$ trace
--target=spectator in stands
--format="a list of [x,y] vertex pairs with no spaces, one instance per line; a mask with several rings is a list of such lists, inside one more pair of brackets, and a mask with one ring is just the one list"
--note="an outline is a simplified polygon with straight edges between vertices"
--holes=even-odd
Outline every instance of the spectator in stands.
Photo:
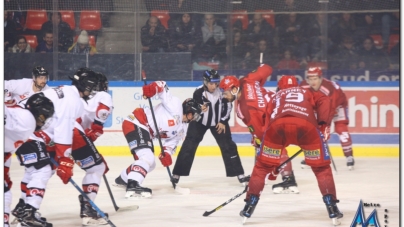
[[91,45],[90,46],[88,33],[84,30],[83,30],[78,37],[77,41],[68,49],[68,53],[79,54],[90,54],[91,56],[97,53],[96,47]]
[[295,58],[292,53],[294,53],[290,50],[286,49],[284,52],[283,59],[278,62],[277,67],[279,69],[300,69],[300,65],[299,62],[296,61]]
[[246,57],[247,67],[249,69],[253,69],[257,68],[260,64],[260,59],[261,53],[263,54],[262,63],[270,65],[276,65],[277,61],[276,55],[272,50],[268,48],[267,43],[265,39],[261,39],[263,40],[258,41],[255,48],[250,52],[248,52]]
[[73,44],[74,31],[71,28],[69,24],[61,20],[61,13],[59,12],[56,14],[50,13],[49,16],[49,21],[46,22],[42,25],[41,30],[42,36],[46,31],[53,30],[53,23],[56,23],[58,26],[58,51],[61,52],[67,52],[69,47]]
[[328,36],[328,39],[322,34],[321,25],[324,21],[324,20],[327,15],[322,13],[317,13],[311,20],[307,25],[307,27],[305,35],[307,37],[309,44],[309,56],[312,61],[319,61],[321,56],[323,43],[327,43],[326,44],[328,48],[328,54],[335,54],[337,45],[334,44]]
[[[245,69],[246,67],[245,60],[249,49],[244,39],[243,38],[242,33],[241,31],[236,29],[233,33],[233,45],[231,49],[231,55],[230,52],[230,46],[226,46],[227,56],[231,56],[232,64],[233,69]],[[231,59],[227,59],[229,63],[229,61]]]
[[164,26],[163,26],[158,18],[154,16],[151,16],[147,21],[145,25],[141,28],[141,35],[142,51],[145,52],[165,52],[168,47],[168,38],[166,34],[166,30]]
[[15,45],[12,48],[10,52],[15,53],[30,53],[34,52],[34,51],[31,47],[27,42],[26,38],[23,36],[18,36],[16,40],[17,41]]
[[260,40],[265,39],[267,44],[269,48],[272,48],[273,44],[274,34],[274,28],[264,19],[260,13],[255,13],[253,17],[253,22],[248,25],[246,33],[247,33],[248,38],[247,43],[249,47],[254,47],[255,44]]
[[336,24],[332,25],[330,31],[329,36],[334,43],[338,45],[340,44],[344,35],[351,35],[355,33],[357,28],[356,25],[354,18],[350,13],[343,13],[341,14],[340,14],[339,18]]
[[362,47],[358,50],[359,60],[358,66],[360,69],[373,70],[384,70],[388,68],[389,66],[389,61],[388,57],[384,51],[375,48],[373,39],[371,37],[367,37],[363,42],[363,43]]
[[367,13],[365,14],[360,14],[357,21],[358,26],[355,35],[355,43],[363,44],[362,43],[362,41],[366,38],[370,36],[370,35],[381,34],[381,17],[376,14]]
[[44,34],[43,39],[38,45],[35,52],[40,53],[46,53],[53,52],[53,41],[54,43],[53,36],[53,31],[51,30],[47,30]]
[[186,13],[182,15],[181,20],[176,22],[169,28],[170,46],[172,51],[181,52],[191,52],[197,43],[201,41],[201,35],[200,31],[195,24],[190,14]]
[[168,0],[168,8],[169,12],[187,12],[191,11],[191,0]]
[[390,51],[389,60],[390,60],[390,64],[389,68],[392,69],[400,69],[400,39],[399,41],[395,46],[394,45]]
[[4,51],[7,52],[14,46],[16,38],[17,33],[16,26],[15,22],[12,19],[12,12],[8,11],[4,11]]
[[394,12],[392,13],[388,13],[383,15],[382,18],[382,32],[383,44],[385,48],[386,49],[387,49],[389,42],[390,35],[391,33],[398,34],[400,33],[400,12]]
[[354,44],[354,42],[352,36],[347,35],[343,37],[343,40],[336,53],[331,60],[331,69],[347,69],[354,70],[358,68],[358,51]]

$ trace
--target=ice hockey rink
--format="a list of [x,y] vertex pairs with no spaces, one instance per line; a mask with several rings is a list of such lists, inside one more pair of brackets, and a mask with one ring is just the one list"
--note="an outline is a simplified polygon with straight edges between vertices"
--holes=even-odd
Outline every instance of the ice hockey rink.
[[[142,186],[153,189],[153,199],[133,200],[124,199],[125,190],[111,186],[117,205],[123,207],[134,205],[140,205],[139,210],[115,212],[104,181],[102,183],[95,203],[103,211],[108,213],[111,221],[117,226],[161,227],[215,226],[219,227],[232,226],[242,226],[239,214],[244,205],[245,194],[207,217],[202,216],[203,212],[212,210],[244,190],[236,178],[226,178],[221,156],[196,156],[190,177],[181,177],[179,187],[190,189],[190,194],[182,195],[175,192],[170,184],[167,170],[158,161],[156,169],[148,175]],[[349,171],[346,166],[344,157],[334,157],[338,173],[333,170],[339,201],[338,207],[344,214],[340,226],[350,226],[357,210],[360,202],[381,205],[376,207],[363,207],[366,219],[375,208],[381,226],[395,227],[399,226],[399,158],[366,157],[356,157],[355,170]],[[302,156],[298,156],[292,162],[300,194],[273,194],[271,188],[273,183],[281,182],[281,176],[274,182],[270,182],[264,190],[252,218],[248,219],[244,226],[303,227],[322,227],[333,226],[329,218],[314,176],[311,169],[300,169],[300,163]],[[78,192],[71,183],[64,185],[58,177],[54,175],[48,185],[43,203],[39,212],[56,227],[69,227],[80,226]],[[114,156],[106,156],[110,170],[107,174],[108,182],[112,184],[121,171],[132,162],[132,157]],[[20,192],[19,182],[23,173],[23,167],[19,166],[14,155],[11,170],[11,176],[14,183],[12,190],[13,194],[13,202],[12,209],[17,204]],[[254,163],[253,157],[242,157],[242,162],[246,173],[250,173]],[[75,166],[73,179],[79,186],[85,172]]]

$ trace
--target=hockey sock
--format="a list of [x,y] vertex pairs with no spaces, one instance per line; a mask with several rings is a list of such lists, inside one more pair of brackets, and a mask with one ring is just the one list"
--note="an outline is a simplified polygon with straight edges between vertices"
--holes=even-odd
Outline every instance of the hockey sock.
[[312,167],[312,170],[316,176],[319,188],[323,196],[328,194],[332,195],[334,200],[337,200],[336,191],[335,185],[330,165],[326,165],[328,166],[316,167]]

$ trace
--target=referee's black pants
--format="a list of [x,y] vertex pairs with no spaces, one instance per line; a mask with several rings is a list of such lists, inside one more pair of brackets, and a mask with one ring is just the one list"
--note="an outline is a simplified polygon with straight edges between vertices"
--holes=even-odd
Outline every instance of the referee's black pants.
[[230,128],[227,122],[225,124],[225,133],[218,134],[217,130],[215,126],[206,126],[198,122],[193,121],[189,123],[187,134],[182,146],[180,150],[173,170],[173,174],[180,176],[189,176],[190,172],[194,159],[197,148],[199,144],[202,140],[207,130],[210,129],[211,132],[220,148],[225,167],[227,177],[231,177],[240,175],[245,173],[244,172],[235,142],[232,140]]

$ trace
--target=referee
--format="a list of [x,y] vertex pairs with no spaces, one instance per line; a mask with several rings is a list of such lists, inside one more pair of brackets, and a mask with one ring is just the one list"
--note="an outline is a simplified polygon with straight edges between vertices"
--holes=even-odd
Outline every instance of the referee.
[[244,176],[244,170],[237,150],[237,146],[232,139],[230,128],[228,122],[232,108],[232,103],[223,98],[219,88],[220,77],[216,70],[208,70],[203,73],[204,84],[198,87],[194,92],[193,97],[202,107],[202,118],[196,122],[194,121],[189,123],[186,137],[179,152],[173,171],[173,176],[172,180],[174,183],[178,183],[180,176],[189,176],[190,172],[198,145],[202,140],[207,130],[210,130],[220,148],[224,163],[227,177],[232,177],[237,176],[240,183],[244,184],[249,181],[249,176]]

